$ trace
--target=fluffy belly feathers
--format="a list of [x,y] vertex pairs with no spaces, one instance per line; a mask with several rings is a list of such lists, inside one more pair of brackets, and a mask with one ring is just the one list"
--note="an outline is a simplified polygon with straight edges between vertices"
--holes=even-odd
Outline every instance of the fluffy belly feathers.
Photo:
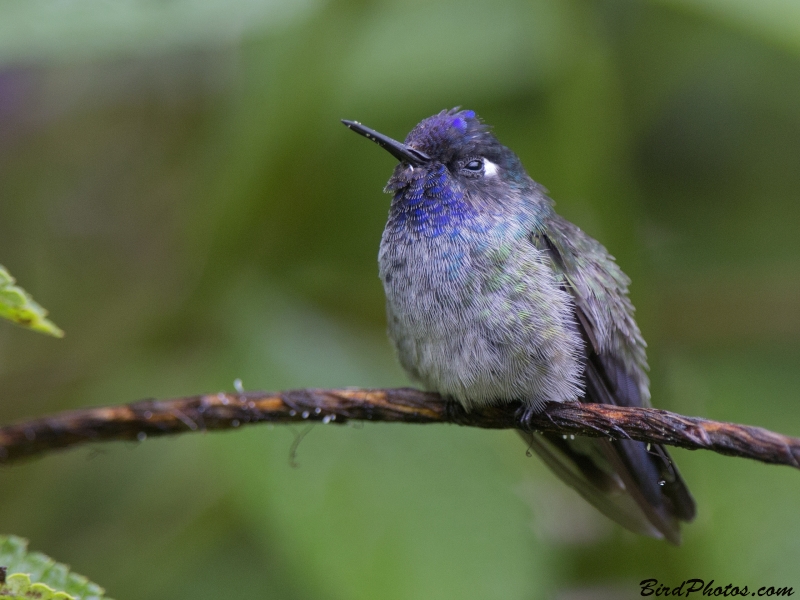
[[389,333],[402,365],[410,375],[428,389],[456,399],[466,406],[521,400],[535,408],[547,401],[562,401],[574,399],[581,395],[583,342],[576,329],[572,299],[562,288],[545,257],[524,237],[467,252],[461,251],[457,243],[444,244],[439,240],[417,239],[398,254],[396,239],[393,244],[382,243],[379,260],[381,277],[386,292]]

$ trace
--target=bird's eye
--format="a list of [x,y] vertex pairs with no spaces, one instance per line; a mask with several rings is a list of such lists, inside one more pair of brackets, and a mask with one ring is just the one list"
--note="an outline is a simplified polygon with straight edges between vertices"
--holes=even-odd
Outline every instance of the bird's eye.
[[480,172],[483,168],[483,161],[479,159],[473,159],[466,163],[463,168],[469,171],[476,172]]

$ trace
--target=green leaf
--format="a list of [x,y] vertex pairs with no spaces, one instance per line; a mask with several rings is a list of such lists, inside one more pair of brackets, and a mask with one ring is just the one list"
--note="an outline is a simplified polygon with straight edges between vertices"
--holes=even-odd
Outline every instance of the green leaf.
[[37,303],[21,288],[15,285],[15,280],[4,267],[0,266],[0,317],[4,318],[25,327],[60,338],[64,336],[64,332],[53,323],[46,318],[47,311]]
[[25,600],[29,599],[48,600],[101,600],[105,598],[103,589],[82,576],[70,572],[68,566],[58,563],[40,552],[27,552],[27,541],[19,537],[0,535],[0,566],[7,568],[7,575],[4,583],[0,583],[0,600]]

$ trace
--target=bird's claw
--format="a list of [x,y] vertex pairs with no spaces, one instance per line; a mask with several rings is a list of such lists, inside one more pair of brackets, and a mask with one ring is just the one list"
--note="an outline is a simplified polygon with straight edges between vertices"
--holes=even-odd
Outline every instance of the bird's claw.
[[528,431],[532,431],[531,423],[533,418],[536,413],[530,406],[524,405],[517,410],[516,418],[523,430]]

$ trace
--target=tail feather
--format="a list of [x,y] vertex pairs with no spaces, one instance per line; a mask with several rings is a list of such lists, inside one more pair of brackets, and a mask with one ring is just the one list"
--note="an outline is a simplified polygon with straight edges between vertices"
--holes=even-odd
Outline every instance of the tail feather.
[[[535,452],[554,473],[606,516],[635,533],[659,539],[666,537],[672,541],[675,536],[666,536],[661,529],[653,524],[651,516],[641,509],[640,504],[632,495],[626,492],[626,486],[620,477],[607,473],[602,469],[587,463],[585,454],[574,450],[558,436],[520,431],[520,434],[531,450]],[[602,444],[609,444],[607,440],[590,440],[602,452]]]
[[633,440],[610,440],[598,438],[585,438],[565,439],[557,434],[520,432],[521,437],[555,474],[604,514],[624,527],[636,533],[668,541],[676,545],[681,543],[680,522],[693,520],[695,513],[695,504],[681,476],[666,450],[661,445],[649,445]]

